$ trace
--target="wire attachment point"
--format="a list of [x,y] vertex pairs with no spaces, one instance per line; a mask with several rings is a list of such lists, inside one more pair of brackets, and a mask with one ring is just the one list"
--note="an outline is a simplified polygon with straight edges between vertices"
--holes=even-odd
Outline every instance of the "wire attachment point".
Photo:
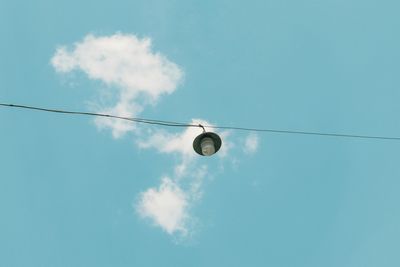
[[204,126],[200,124],[199,125],[197,125],[203,129],[203,133],[207,132],[206,131]]

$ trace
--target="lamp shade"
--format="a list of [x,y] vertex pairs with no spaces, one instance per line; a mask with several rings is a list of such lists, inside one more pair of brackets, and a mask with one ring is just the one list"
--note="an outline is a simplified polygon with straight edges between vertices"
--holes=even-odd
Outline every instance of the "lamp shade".
[[216,153],[221,148],[222,142],[221,138],[216,134],[211,132],[204,132],[196,137],[193,143],[193,147],[196,153],[203,156],[210,156]]

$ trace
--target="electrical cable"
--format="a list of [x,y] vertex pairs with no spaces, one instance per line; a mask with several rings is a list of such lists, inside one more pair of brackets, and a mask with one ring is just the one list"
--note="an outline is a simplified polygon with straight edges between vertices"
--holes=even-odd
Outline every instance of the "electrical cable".
[[0,103],[0,106],[7,107],[26,109],[41,111],[48,112],[65,114],[76,115],[96,116],[101,117],[112,118],[130,121],[133,122],[150,124],[157,125],[165,126],[182,127],[198,127],[198,125],[194,125],[175,122],[171,122],[159,120],[155,120],[140,118],[124,117],[115,115],[89,112],[71,111],[56,109],[52,109],[37,107],[23,105],[13,104]]
[[334,133],[320,132],[306,131],[286,130],[272,129],[250,128],[241,127],[225,126],[218,126],[195,124],[189,124],[185,123],[161,120],[157,120],[141,118],[116,116],[117,115],[98,113],[88,112],[72,111],[56,109],[51,109],[31,106],[14,104],[0,103],[0,106],[7,107],[25,109],[64,114],[75,115],[79,115],[94,116],[118,119],[125,120],[137,123],[143,123],[147,124],[171,127],[199,127],[203,129],[206,128],[229,130],[252,131],[253,132],[265,132],[283,134],[288,134],[309,135],[331,137],[356,138],[361,139],[369,139],[392,140],[400,141],[400,137],[377,136],[365,135],[348,134]]

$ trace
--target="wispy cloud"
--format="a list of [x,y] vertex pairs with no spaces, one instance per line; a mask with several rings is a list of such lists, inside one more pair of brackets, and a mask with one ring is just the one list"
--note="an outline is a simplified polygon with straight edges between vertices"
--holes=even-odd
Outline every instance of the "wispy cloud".
[[246,154],[253,154],[257,151],[259,144],[259,138],[257,134],[251,133],[246,137],[243,149]]
[[[183,75],[183,71],[174,63],[170,61],[162,54],[152,51],[151,42],[149,38],[138,38],[137,36],[118,33],[110,36],[100,36],[88,35],[80,42],[75,43],[71,48],[63,46],[59,47],[50,62],[59,73],[67,73],[76,70],[84,71],[90,79],[99,80],[112,87],[117,98],[116,102],[108,106],[101,106],[97,102],[96,107],[96,111],[122,116],[136,116],[142,111],[145,104],[154,103],[161,95],[173,93],[177,86],[182,79]],[[113,136],[117,138],[134,129],[133,125],[128,122],[113,120],[106,118],[98,118],[95,123],[101,128],[111,128]]]

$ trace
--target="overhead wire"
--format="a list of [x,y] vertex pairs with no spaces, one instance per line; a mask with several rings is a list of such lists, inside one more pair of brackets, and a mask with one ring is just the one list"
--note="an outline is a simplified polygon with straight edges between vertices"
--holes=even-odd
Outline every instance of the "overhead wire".
[[198,125],[194,125],[176,122],[171,122],[160,120],[155,120],[142,118],[126,117],[109,114],[100,113],[86,112],[76,111],[72,111],[57,109],[53,109],[37,107],[24,105],[14,104],[0,103],[0,106],[7,107],[25,109],[40,111],[55,113],[67,114],[72,115],[79,115],[94,116],[124,120],[139,123],[143,123],[163,126],[180,127],[198,127]]
[[59,109],[54,109],[31,106],[15,104],[5,103],[0,103],[0,106],[5,107],[24,109],[63,114],[93,116],[126,120],[131,122],[162,126],[171,127],[198,127],[204,129],[205,128],[209,128],[225,130],[237,130],[241,131],[262,132],[282,134],[288,134],[309,135],[331,137],[353,138],[364,139],[394,140],[400,141],[400,137],[380,136],[366,135],[348,134],[340,133],[324,132],[306,131],[288,130],[274,129],[252,128],[241,127],[227,126],[219,126],[196,124],[191,124],[171,121],[150,119],[133,117],[126,117],[109,114],[89,112],[76,111],[72,111]]

